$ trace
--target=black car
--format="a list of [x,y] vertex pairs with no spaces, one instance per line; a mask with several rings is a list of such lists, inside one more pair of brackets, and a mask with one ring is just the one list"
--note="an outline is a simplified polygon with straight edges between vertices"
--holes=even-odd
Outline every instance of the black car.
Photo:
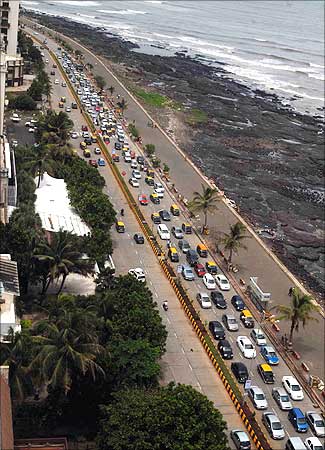
[[87,145],[91,145],[92,143],[92,139],[90,137],[86,137],[85,136],[84,141]]
[[225,309],[227,308],[227,304],[225,299],[222,293],[217,291],[213,291],[212,293],[211,291],[211,299],[217,308],[221,309]]
[[186,259],[190,266],[193,267],[194,267],[195,263],[198,262],[198,255],[196,251],[192,249],[189,249],[186,254]]
[[144,164],[145,160],[143,156],[137,156],[137,160],[138,164]]
[[138,233],[134,234],[134,239],[137,244],[144,244],[144,238],[142,234]]
[[166,221],[170,221],[171,219],[170,213],[166,210],[161,210],[160,209],[159,214],[162,219],[162,220]]
[[247,308],[242,298],[238,295],[234,295],[231,300],[231,302],[234,307],[237,311],[242,311]]
[[218,345],[218,349],[220,352],[224,360],[225,359],[232,359],[233,357],[233,351],[231,345],[228,340],[224,339],[223,339],[219,341]]
[[189,243],[187,242],[189,241],[184,240],[180,240],[178,243],[179,248],[181,249],[183,253],[187,253],[189,250],[191,248]]
[[210,321],[209,324],[209,329],[214,338],[217,340],[225,339],[225,331],[221,323],[217,321]]
[[249,374],[248,375],[248,370],[245,364],[241,362],[235,362],[231,364],[231,369],[236,378],[238,382],[244,384],[248,378]]
[[121,150],[122,147],[120,143],[118,142],[116,142],[115,145],[115,149],[117,150]]

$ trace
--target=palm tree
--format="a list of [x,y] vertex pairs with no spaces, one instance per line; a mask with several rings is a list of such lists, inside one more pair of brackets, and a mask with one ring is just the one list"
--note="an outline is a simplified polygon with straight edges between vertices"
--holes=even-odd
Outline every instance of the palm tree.
[[37,133],[37,137],[41,140],[43,144],[54,144],[62,146],[65,146],[67,142],[69,137],[69,133],[73,128],[73,123],[66,113],[61,111],[57,114],[54,110],[49,110],[45,116],[39,121]]
[[81,252],[76,250],[77,244],[75,236],[66,231],[61,230],[57,233],[54,233],[50,243],[43,241],[39,247],[37,253],[34,257],[37,261],[47,263],[49,268],[48,279],[44,292],[45,293],[52,282],[56,279],[62,278],[61,284],[58,293],[61,292],[67,277],[70,273],[77,273],[87,277],[93,270],[93,264],[88,260],[83,260]]
[[54,161],[49,152],[45,150],[40,150],[33,158],[29,158],[24,164],[24,168],[31,171],[34,177],[38,175],[38,182],[37,186],[39,189],[41,179],[42,179],[44,173],[47,172],[51,174],[53,171]]
[[230,227],[230,233],[228,234],[224,233],[224,237],[220,238],[218,242],[224,245],[224,249],[229,251],[229,255],[228,262],[231,263],[233,254],[234,253],[238,254],[239,249],[242,248],[246,249],[248,248],[243,244],[242,240],[251,237],[245,234],[246,228],[241,222],[238,222],[231,226]]
[[66,395],[70,389],[75,377],[89,375],[95,380],[97,375],[106,376],[103,370],[95,361],[96,356],[104,350],[98,343],[98,338],[94,324],[94,315],[84,310],[71,310],[63,308],[58,317],[53,321],[50,319],[39,321],[34,328],[35,335],[34,339],[41,347],[39,352],[33,360],[29,369],[40,369],[44,380],[54,389],[62,387]]
[[127,109],[128,105],[125,99],[123,97],[122,100],[117,103],[117,105],[121,111],[122,116],[124,112]]
[[318,321],[318,318],[312,316],[313,312],[320,312],[320,307],[314,300],[311,295],[304,294],[296,288],[294,288],[292,294],[291,301],[291,305],[279,305],[274,308],[280,315],[275,319],[280,320],[286,320],[291,322],[290,333],[289,338],[289,342],[292,342],[293,335],[294,331],[299,331],[300,322],[304,328],[309,321]]
[[108,89],[108,90],[110,93],[112,97],[115,90],[114,86],[110,86]]
[[188,206],[191,212],[195,213],[196,212],[203,212],[205,220],[204,221],[204,228],[207,228],[207,219],[208,213],[211,213],[217,210],[217,203],[220,199],[218,191],[209,187],[205,188],[202,183],[202,193],[196,192],[193,193],[194,197]]

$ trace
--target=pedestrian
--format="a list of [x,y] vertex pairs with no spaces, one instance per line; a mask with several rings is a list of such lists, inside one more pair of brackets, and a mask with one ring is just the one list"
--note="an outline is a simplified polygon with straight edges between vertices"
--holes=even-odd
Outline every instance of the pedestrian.
[[289,296],[291,297],[293,294],[294,288],[292,287],[290,287],[288,293]]

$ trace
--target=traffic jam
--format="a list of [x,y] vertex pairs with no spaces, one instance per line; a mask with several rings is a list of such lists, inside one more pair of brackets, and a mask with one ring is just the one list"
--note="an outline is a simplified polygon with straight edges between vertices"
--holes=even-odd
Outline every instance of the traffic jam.
[[[109,153],[127,182],[130,189],[142,212],[165,252],[167,258],[182,281],[202,319],[206,322],[210,333],[222,357],[228,365],[235,379],[244,393],[246,401],[254,407],[259,421],[264,426],[266,435],[274,441],[285,439],[286,444],[273,445],[277,448],[320,450],[324,450],[322,439],[325,435],[324,421],[320,413],[316,411],[311,401],[269,341],[249,310],[243,299],[234,289],[226,276],[220,269],[208,249],[194,231],[192,224],[158,172],[152,168],[149,162],[138,147],[130,140],[120,119],[113,108],[106,103],[104,98],[84,71],[84,67],[74,60],[59,47],[56,54],[80,101],[96,128],[97,134],[92,134],[85,123],[80,131],[71,131],[71,137],[79,146],[79,154],[85,158],[91,166],[101,171],[106,169],[106,160],[97,141],[100,134]],[[231,434],[232,440],[237,448],[246,449],[240,442],[250,442],[245,432],[234,430]],[[78,108],[77,103],[67,101],[68,94],[58,99],[58,108],[69,113]],[[114,229],[117,234],[126,232],[128,227],[123,210],[120,210]],[[140,282],[146,282],[145,272],[142,267],[130,268],[129,273]],[[56,78],[57,66],[53,65],[51,72],[53,83],[65,88],[67,83]],[[143,245],[146,240],[140,231],[131,237],[137,245]],[[176,178],[178,173],[171,173]]]

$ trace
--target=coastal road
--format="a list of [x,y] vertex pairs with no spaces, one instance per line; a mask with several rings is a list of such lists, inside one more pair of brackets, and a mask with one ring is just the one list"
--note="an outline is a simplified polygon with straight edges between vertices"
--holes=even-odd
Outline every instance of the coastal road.
[[[139,104],[118,81],[109,70],[109,62],[100,60],[91,52],[84,47],[65,36],[66,41],[75,49],[79,49],[85,57],[84,63],[90,62],[93,66],[93,73],[104,77],[108,86],[114,86],[115,94],[125,98],[128,104],[128,108],[126,114],[130,123],[134,120],[145,143],[155,143],[157,156],[171,168],[171,179],[178,191],[187,199],[191,199],[194,191],[201,191],[201,185],[207,183],[202,176],[187,157],[173,144],[159,127],[154,129],[147,126],[149,117]],[[275,261],[266,247],[254,238],[246,240],[247,251],[243,250],[236,258],[236,263],[240,270],[235,276],[239,282],[240,277],[249,285],[249,276],[258,276],[260,285],[265,292],[272,292],[272,306],[280,304],[289,304],[288,290],[294,283],[294,277]],[[319,321],[308,323],[302,332],[296,334],[294,341],[294,347],[300,354],[303,360],[309,366],[311,374],[320,376],[324,380],[324,346],[319,337],[324,335],[324,318],[319,315]],[[227,232],[230,225],[239,220],[235,212],[224,204],[220,202],[217,213],[209,218],[210,226],[217,232]],[[289,325],[282,321],[280,325],[282,334],[287,333]],[[56,46],[51,43],[51,48]]]
[[[158,300],[160,294],[161,301],[165,298],[171,298],[166,296],[161,295],[164,290],[160,284],[160,279],[161,271],[158,264],[158,273],[154,272],[151,263],[148,259],[147,249],[141,246],[137,246],[132,239],[132,235],[140,229],[136,222],[134,229],[129,230],[129,220],[131,224],[133,219],[126,214],[125,219],[128,229],[129,235],[117,235],[122,239],[117,241],[117,247],[113,257],[118,254],[117,261],[117,267],[125,273],[130,267],[130,252],[129,252],[127,261],[125,257],[130,245],[131,240],[132,252],[139,253],[139,259],[133,267],[138,266],[144,268],[145,272],[154,278],[149,279],[150,289],[154,290],[154,294]],[[232,344],[234,352],[234,360],[244,362],[249,369],[252,385],[257,385],[263,388],[269,404],[267,410],[271,410],[277,414],[286,430],[287,436],[291,436],[295,434],[293,429],[287,419],[287,414],[279,410],[271,395],[271,390],[273,386],[264,385],[257,371],[257,364],[265,362],[259,354],[257,358],[249,361],[245,360],[235,345],[236,339],[239,335],[249,335],[249,331],[240,322],[240,330],[236,333],[227,333],[227,337]],[[228,301],[228,307],[227,311],[218,310],[214,307],[210,310],[201,310],[200,315],[205,322],[216,319],[221,320],[222,313],[226,312],[235,315],[239,321],[239,315],[233,308],[230,303],[230,297],[236,293],[232,288],[225,296]],[[143,212],[149,224],[151,213],[161,209],[169,210],[170,205],[174,203],[174,199],[166,189],[166,193],[159,206],[151,204],[143,208]],[[201,309],[195,298],[197,292],[206,291],[200,279],[196,278],[195,282],[184,282],[189,293],[195,302],[196,309]],[[53,106],[57,108],[60,97],[67,96],[67,106],[73,98],[66,94],[68,90],[60,85],[54,85]],[[127,210],[127,206],[117,187],[117,191],[111,192],[108,187],[108,193],[113,199],[116,211],[123,207]],[[280,360],[279,366],[274,369],[277,387],[281,384],[281,377],[290,373],[284,361]],[[140,181],[140,188],[133,188],[133,192],[136,198],[138,193],[144,193],[149,196],[152,190],[144,181],[144,176]],[[193,369],[197,363],[197,357],[194,353],[194,347],[190,347],[189,352],[189,367]],[[314,408],[308,397],[304,401],[299,403],[299,407],[306,411]],[[131,170],[130,165],[121,161],[121,170],[126,171],[126,180],[131,176]],[[199,242],[198,237],[193,234],[186,237],[194,249]],[[173,217],[171,225],[180,226],[182,222],[186,220],[182,214],[179,218]],[[106,168],[99,168],[105,178],[108,186],[112,182],[111,177],[106,177],[107,172]],[[81,116],[79,111],[72,110],[71,114],[74,122],[80,124],[80,121],[75,116]],[[178,328],[174,328],[170,335],[177,340],[179,336]],[[208,380],[211,375],[206,367],[201,376]],[[280,442],[275,442],[272,447],[276,449],[281,449],[284,443]],[[184,255],[180,254],[181,259],[179,263],[186,263]],[[75,142],[77,148],[81,138],[71,142]],[[131,149],[138,152],[133,143],[131,143]],[[111,149],[114,144],[114,138],[108,148]],[[257,412],[258,417],[261,418],[261,412]],[[81,124],[76,131],[80,132]],[[196,336],[194,336],[193,346],[195,343]],[[126,248],[122,247],[124,241]],[[164,275],[162,280],[166,282]],[[183,355],[185,351],[183,347],[182,351]],[[52,69],[49,65],[47,69]],[[201,345],[196,341],[196,345]],[[200,382],[197,386],[202,386]],[[52,79],[57,78],[58,74]],[[121,253],[121,244],[123,251]],[[140,252],[145,249],[144,253]],[[90,148],[95,146],[95,143]]]
[[[112,226],[112,237],[114,249],[113,257],[117,270],[117,274],[125,274],[130,268],[141,267],[145,272],[148,286],[151,291],[168,332],[166,351],[162,359],[162,383],[166,384],[172,381],[191,385],[207,396],[222,413],[227,423],[229,430],[236,428],[245,429],[223,385],[204,350],[172,289],[147,241],[142,245],[135,244],[133,237],[134,233],[141,231],[139,225],[129,207],[109,167],[107,166],[98,168],[106,183],[104,190],[117,211],[124,207],[125,213],[123,220],[126,226],[126,233],[118,234]],[[55,69],[56,74],[51,80],[58,79],[60,84],[53,84],[52,105],[56,111],[60,111],[58,104],[61,97],[65,96],[67,100],[66,105],[71,105],[73,98],[68,88],[61,86],[63,79],[58,69]],[[81,137],[81,126],[86,123],[79,110],[73,110],[69,114],[75,125],[74,129]],[[80,137],[70,142],[78,151],[79,156],[83,157],[79,145],[83,138]],[[45,67],[49,73],[52,69],[53,62],[46,50],[45,57],[51,62]],[[161,305],[166,298],[170,304],[168,312],[163,311]],[[90,147],[94,148],[95,144]]]

